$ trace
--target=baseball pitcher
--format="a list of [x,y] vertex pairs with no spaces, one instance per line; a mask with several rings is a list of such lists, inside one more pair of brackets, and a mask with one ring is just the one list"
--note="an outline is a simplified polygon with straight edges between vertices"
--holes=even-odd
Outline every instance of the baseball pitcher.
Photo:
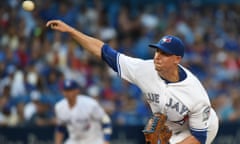
[[[139,86],[143,92],[146,99],[150,105],[153,113],[159,113],[166,116],[166,121],[163,126],[167,126],[166,131],[170,130],[172,134],[168,143],[173,144],[210,144],[214,139],[218,130],[218,119],[214,110],[212,109],[208,95],[199,80],[187,69],[179,64],[184,55],[184,43],[177,37],[169,35],[162,37],[158,43],[149,45],[150,47],[156,49],[153,60],[144,60],[137,58],[133,58],[120,53],[111,48],[110,46],[99,40],[88,36],[80,32],[61,21],[57,20],[51,20],[46,25],[51,27],[52,29],[69,33],[83,48],[99,58],[105,61],[113,70],[117,72],[120,77]],[[160,135],[161,131],[157,131]],[[155,135],[157,136],[157,138],[162,136]],[[160,139],[158,142],[162,143]]]

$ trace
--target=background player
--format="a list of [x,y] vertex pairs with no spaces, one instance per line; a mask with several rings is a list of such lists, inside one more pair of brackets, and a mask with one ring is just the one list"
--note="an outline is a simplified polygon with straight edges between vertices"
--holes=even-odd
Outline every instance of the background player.
[[153,60],[143,60],[129,57],[114,50],[103,42],[97,39],[85,35],[59,20],[52,20],[46,24],[53,29],[68,33],[84,48],[91,53],[99,58],[102,58],[114,71],[118,72],[119,76],[126,80],[139,86],[145,95],[146,98],[149,103],[153,113],[158,112],[165,114],[168,117],[167,124],[173,132],[173,135],[170,140],[170,144],[198,144],[211,143],[217,134],[218,126],[218,119],[215,112],[212,108],[207,94],[199,80],[188,70],[179,64],[184,54],[184,46],[182,42],[179,38],[172,36],[165,36],[156,44],[149,45],[156,49],[155,55]]
[[87,96],[81,95],[79,93],[80,91],[77,82],[73,80],[65,80],[63,94],[66,97],[55,105],[55,110],[58,124],[55,135],[55,144],[61,144],[64,138],[65,126],[66,126],[68,131],[69,137],[65,144],[109,144],[110,136],[112,131],[110,118],[108,116],[105,112],[95,100]]

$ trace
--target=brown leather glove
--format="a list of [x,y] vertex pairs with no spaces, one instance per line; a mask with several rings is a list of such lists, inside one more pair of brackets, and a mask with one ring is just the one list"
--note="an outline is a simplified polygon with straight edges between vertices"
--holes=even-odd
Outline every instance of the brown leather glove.
[[168,144],[169,140],[172,135],[172,131],[165,125],[167,118],[165,115],[159,113],[155,113],[149,120],[145,127],[143,131],[145,138],[146,144],[158,144],[159,141],[160,143],[161,144]]

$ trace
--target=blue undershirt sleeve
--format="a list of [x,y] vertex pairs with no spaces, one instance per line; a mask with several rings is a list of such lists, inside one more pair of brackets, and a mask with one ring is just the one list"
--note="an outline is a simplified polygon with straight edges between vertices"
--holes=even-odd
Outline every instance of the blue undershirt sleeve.
[[62,133],[66,133],[67,131],[66,127],[62,125],[57,125],[55,129],[57,131]]
[[191,133],[201,144],[205,144],[207,136],[207,130],[197,130],[193,129],[195,130],[191,129]]
[[104,137],[105,142],[106,141],[110,141],[111,136],[112,132],[112,127],[111,120],[108,116],[104,116],[102,120],[102,125]]
[[110,123],[106,124],[104,124],[102,125],[104,132],[104,140],[106,141],[110,141],[111,137],[111,133],[109,133],[108,129],[112,129],[112,127]]
[[110,47],[109,45],[105,44],[104,44],[101,50],[101,54],[102,60],[106,62],[115,72],[118,72],[117,63],[117,51]]

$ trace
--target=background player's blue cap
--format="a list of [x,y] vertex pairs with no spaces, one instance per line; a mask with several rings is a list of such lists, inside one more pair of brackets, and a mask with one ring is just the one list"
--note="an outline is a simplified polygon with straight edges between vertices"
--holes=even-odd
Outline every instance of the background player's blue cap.
[[169,35],[162,37],[159,42],[155,44],[150,44],[149,47],[156,48],[157,48],[168,54],[170,54],[183,57],[184,55],[184,50],[185,48],[183,42],[177,37]]
[[69,90],[78,89],[79,87],[78,83],[74,80],[65,80],[64,82],[63,89],[65,90]]

